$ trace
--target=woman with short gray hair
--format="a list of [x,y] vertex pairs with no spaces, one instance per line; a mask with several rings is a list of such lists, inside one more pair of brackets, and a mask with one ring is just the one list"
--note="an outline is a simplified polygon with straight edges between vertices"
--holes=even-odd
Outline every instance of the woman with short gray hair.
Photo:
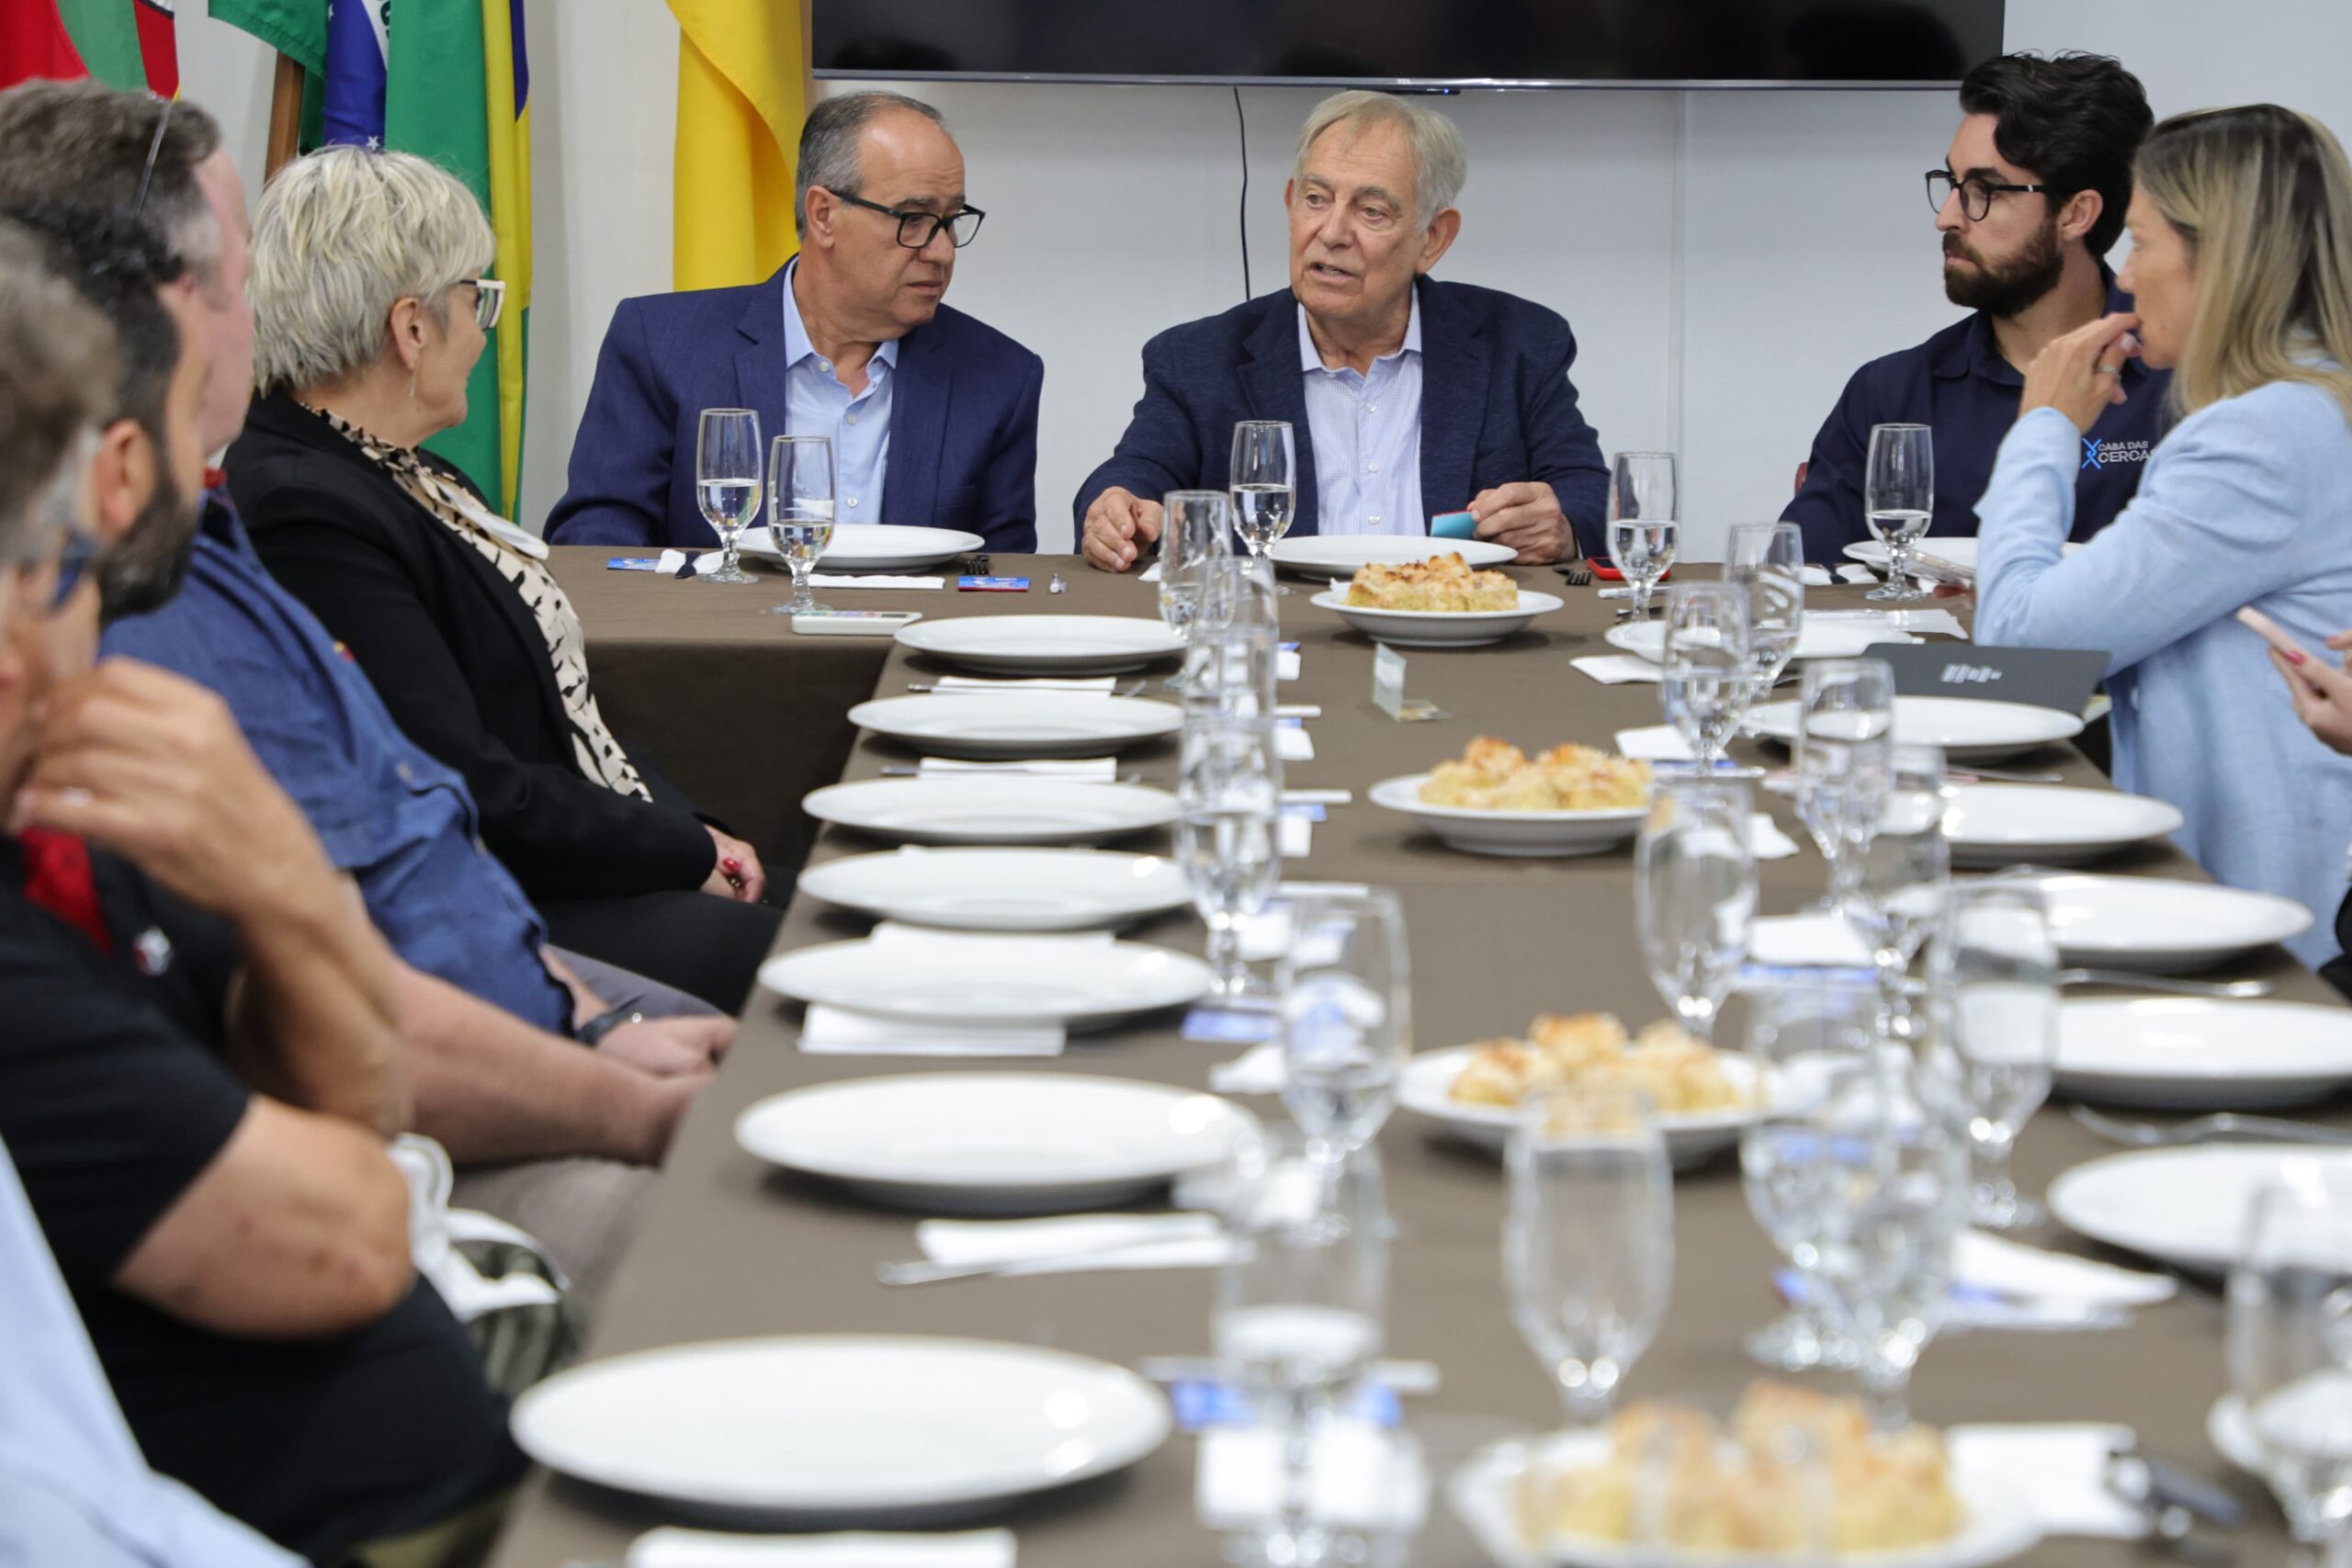
[[259,397],[226,461],[230,491],[266,563],[351,652],[411,739],[462,774],[480,806],[482,839],[537,903],[555,942],[688,991],[729,1012],[741,1004],[778,922],[755,850],[712,825],[606,726],[591,687],[581,626],[537,536],[492,513],[467,475],[422,446],[466,419],[469,380],[503,310],[491,228],[472,193],[443,169],[413,155],[337,146],[291,163],[265,190],[255,222],[251,274]]

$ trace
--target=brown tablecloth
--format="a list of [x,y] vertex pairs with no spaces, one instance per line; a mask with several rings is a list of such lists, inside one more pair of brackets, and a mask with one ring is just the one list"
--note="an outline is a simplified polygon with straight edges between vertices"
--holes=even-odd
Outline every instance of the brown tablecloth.
[[[1283,602],[1285,634],[1302,643],[1303,670],[1282,700],[1320,705],[1314,761],[1291,765],[1288,784],[1353,789],[1355,804],[1333,808],[1293,876],[1381,883],[1401,890],[1411,936],[1418,1044],[1426,1049],[1521,1028],[1536,1010],[1613,1010],[1635,1025],[1663,1014],[1633,934],[1631,850],[1568,860],[1493,860],[1450,852],[1363,798],[1374,781],[1422,769],[1487,732],[1533,749],[1572,739],[1607,745],[1616,729],[1658,722],[1655,685],[1601,686],[1567,666],[1570,656],[1600,650],[1612,607],[1581,589],[1563,611],[1498,648],[1408,655],[1408,688],[1454,716],[1399,726],[1370,705],[1371,645],[1298,593]],[[797,1055],[796,1007],[755,998],[726,1068],[686,1119],[643,1227],[604,1306],[593,1355],[724,1336],[839,1331],[956,1334],[1055,1345],[1118,1361],[1207,1349],[1212,1276],[1207,1270],[1090,1274],[883,1289],[873,1266],[913,1255],[912,1219],[769,1170],[732,1144],[732,1120],[757,1099],[817,1081],[967,1065]],[[721,810],[755,796],[786,807],[785,778],[816,780],[812,757],[774,739],[727,739],[725,715],[789,708],[813,732],[815,702],[865,696],[853,671],[878,668],[886,694],[940,671],[883,642],[797,640],[752,615],[775,594],[619,574],[592,580],[556,552],[588,624],[595,675],[662,709],[695,705],[718,728],[665,728],[663,763]],[[1400,1111],[1380,1139],[1396,1225],[1388,1349],[1441,1364],[1442,1390],[1408,1407],[1442,1474],[1478,1440],[1559,1420],[1557,1395],[1509,1323],[1499,1275],[1499,1168]],[[1954,1336],[1928,1348],[1915,1385],[1914,1410],[1929,1422],[2093,1419],[2130,1423],[2151,1450],[2225,1474],[2202,1434],[2206,1410],[2226,1386],[2216,1296],[2195,1283],[2121,1332]],[[1631,1375],[1631,1395],[1679,1395],[1725,1406],[1753,1374],[1737,1339],[1778,1310],[1767,1279],[1775,1258],[1746,1208],[1734,1159],[1678,1177],[1676,1293],[1661,1337]],[[1025,1568],[1213,1563],[1216,1543],[1193,1519],[1193,1443],[1180,1437],[1127,1472],[1007,1509]],[[540,1475],[530,1482],[496,1561],[503,1568],[618,1558],[633,1533],[667,1518],[661,1507]],[[994,570],[1035,578],[1027,596],[857,592],[858,605],[948,613],[1152,614],[1151,589],[1063,560],[1001,558]],[[1021,1067],[1117,1074],[1198,1088],[1234,1048],[1183,1043],[1165,1016],[1075,1043],[1064,1057]],[[2061,1114],[2043,1112],[2021,1138],[2017,1170],[2034,1191],[2066,1167],[2112,1150]],[[1809,849],[1761,868],[1765,913],[1793,910],[1820,894],[1825,863]],[[1469,1568],[1483,1558],[1436,1499],[1414,1562]],[[2256,1485],[2231,1475],[2257,1522],[2239,1542],[2247,1565],[2287,1561],[2275,1510]],[[865,923],[799,899],[786,915],[780,948],[857,934]],[[2287,998],[2332,1002],[2334,993],[2277,949],[2233,969],[2273,977]],[[2137,1550],[2113,1541],[2052,1540],[2031,1554],[2036,1564],[2123,1564]],[[2110,859],[2100,869],[2196,877],[2194,865],[2162,845]],[[863,777],[907,753],[868,739],[852,748],[845,773]],[[1172,915],[1136,934],[1197,951],[1198,922]],[[1129,753],[1130,764],[1166,782],[1174,749],[1163,743]],[[2098,786],[2098,773],[2070,750],[2031,760]],[[831,829],[815,839],[818,859],[875,847]],[[1758,795],[1787,832],[1806,842],[1783,799]],[[1067,595],[1042,592],[1056,567],[1071,581]],[[2030,1240],[2088,1251],[2055,1229]],[[1556,576],[1529,572],[1529,586],[1558,590]]]

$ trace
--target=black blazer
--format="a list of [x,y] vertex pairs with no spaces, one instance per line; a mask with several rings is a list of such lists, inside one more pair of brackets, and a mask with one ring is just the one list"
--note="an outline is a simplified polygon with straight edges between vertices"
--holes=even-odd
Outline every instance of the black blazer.
[[[684,798],[634,753],[632,759],[656,798],[650,803],[612,791],[580,773],[546,645],[528,606],[489,561],[408,497],[396,481],[324,421],[281,392],[258,400],[224,462],[230,491],[258,551],[277,579],[314,613],[364,669],[402,730],[420,747],[461,773],[478,801],[485,842],[533,897],[620,896],[699,886],[715,868],[715,843]],[[435,465],[464,482],[454,467]]]

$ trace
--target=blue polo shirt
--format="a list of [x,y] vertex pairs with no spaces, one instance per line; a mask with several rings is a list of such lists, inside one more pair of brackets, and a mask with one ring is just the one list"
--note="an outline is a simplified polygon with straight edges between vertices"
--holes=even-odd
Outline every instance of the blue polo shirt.
[[545,926],[516,882],[480,843],[477,810],[460,777],[407,740],[364,675],[306,608],[277,584],[253,550],[223,491],[209,491],[185,586],[163,610],[113,624],[103,636],[103,650],[172,670],[213,690],[227,701],[259,759],[304,812],[335,865],[355,876],[375,925],[404,961],[541,1028],[569,1036],[571,999],[542,962]]
[[[1989,316],[1979,310],[1911,348],[1871,362],[1855,373],[1814,442],[1806,481],[1781,516],[1804,527],[1806,560],[1836,564],[1845,546],[1871,538],[1863,510],[1862,484],[1871,428],[1882,423],[1924,423],[1933,428],[1936,481],[1931,536],[1973,536],[1977,531],[1976,505],[1987,487],[1999,446],[2017,418],[2024,377],[1999,354]],[[2165,429],[2169,372],[2149,370],[2136,359],[2127,361],[2120,378],[2128,401],[2106,409],[2086,438],[2077,473],[2072,539],[2084,540],[2108,525],[2133,498],[2143,468]],[[2109,311],[2130,310],[2132,297],[2113,288],[2111,274]]]

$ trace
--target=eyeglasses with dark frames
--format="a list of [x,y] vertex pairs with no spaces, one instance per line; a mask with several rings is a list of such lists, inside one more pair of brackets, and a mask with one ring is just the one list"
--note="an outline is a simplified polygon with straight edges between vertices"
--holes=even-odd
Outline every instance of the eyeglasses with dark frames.
[[982,210],[967,206],[944,216],[917,209],[895,209],[834,190],[831,194],[846,204],[898,220],[898,243],[906,248],[919,250],[927,246],[943,230],[947,231],[954,246],[959,249],[971,243],[986,217]]
[[163,107],[146,154],[133,205],[130,216],[134,223],[140,221],[158,163],[161,150],[177,99],[163,99]]
[[1960,194],[1962,213],[1971,221],[1980,221],[1986,218],[1996,195],[2046,193],[2052,188],[2046,184],[1997,183],[1974,176],[1963,178],[1946,168],[1928,171],[1925,175],[1928,195],[1932,209],[1939,213],[1955,190]]

